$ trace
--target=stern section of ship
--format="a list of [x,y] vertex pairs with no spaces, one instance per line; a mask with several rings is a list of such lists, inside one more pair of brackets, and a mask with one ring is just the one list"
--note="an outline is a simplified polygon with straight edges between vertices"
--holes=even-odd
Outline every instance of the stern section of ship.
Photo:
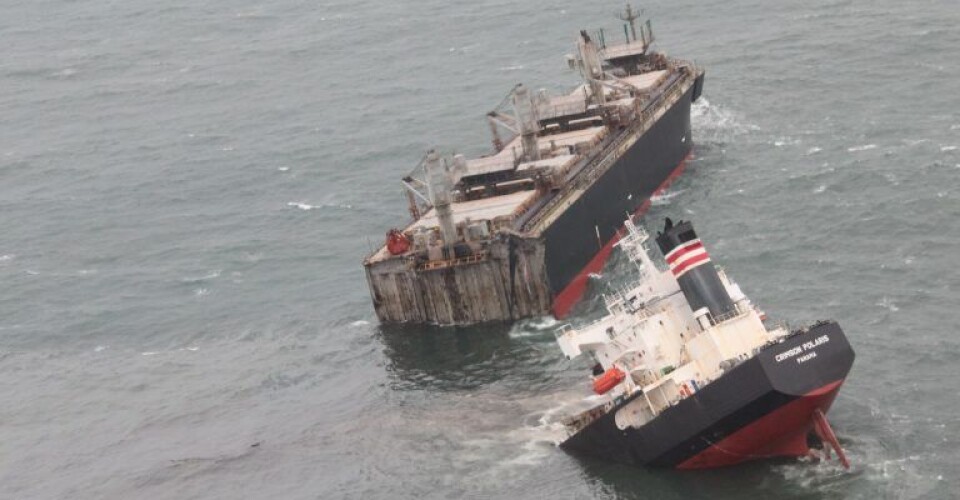
[[788,336],[782,342],[765,347],[757,355],[742,362],[711,383],[665,410],[641,427],[618,428],[615,417],[617,412],[644,394],[633,395],[559,445],[567,451],[631,464],[688,469],[719,467],[756,459],[787,456],[804,456],[809,452],[807,437],[814,428],[817,413],[826,414],[852,366],[854,353],[839,325],[833,322],[823,322]]

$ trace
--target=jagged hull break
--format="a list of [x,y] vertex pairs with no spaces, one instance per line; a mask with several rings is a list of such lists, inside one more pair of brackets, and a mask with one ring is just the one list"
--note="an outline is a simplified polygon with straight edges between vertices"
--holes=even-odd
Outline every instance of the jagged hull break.
[[[699,391],[666,410],[641,428],[619,428],[614,415],[637,398],[644,398],[643,394],[636,394],[562,443],[560,447],[571,452],[632,464],[686,469],[719,467],[751,460],[782,456],[799,457],[809,454],[808,437],[813,431],[815,410],[828,411],[854,361],[854,353],[837,323],[825,323],[787,338],[783,343],[769,346],[756,356],[745,361]],[[797,355],[781,356],[823,337],[830,339]]]
[[403,229],[390,230],[386,244],[363,260],[375,311],[382,322],[454,324],[512,320],[551,313],[564,318],[581,296],[590,273],[599,272],[620,232],[624,215],[644,212],[651,197],[680,173],[693,145],[690,123],[690,107],[703,90],[704,72],[700,67],[647,50],[653,38],[648,24],[636,25],[637,15],[629,14],[636,36],[623,45],[607,46],[601,32],[593,36],[582,31],[577,41],[577,56],[567,62],[582,75],[584,84],[559,97],[535,92],[518,85],[488,117],[495,152],[472,160],[457,154],[444,158],[432,149],[405,181],[413,222]]

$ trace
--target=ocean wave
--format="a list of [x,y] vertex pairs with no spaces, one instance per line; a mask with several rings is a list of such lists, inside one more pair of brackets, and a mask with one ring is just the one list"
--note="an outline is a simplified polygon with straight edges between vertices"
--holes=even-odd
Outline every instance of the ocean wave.
[[878,147],[876,144],[867,144],[865,145],[855,146],[847,148],[847,152],[858,152],[870,150],[875,149]]
[[295,208],[306,211],[317,209],[330,208],[348,210],[353,209],[352,205],[344,203],[334,204],[336,203],[328,203],[317,205],[312,205],[307,203],[301,202],[288,202],[287,205],[289,207]]
[[802,142],[799,139],[787,137],[779,137],[773,141],[773,145],[776,147],[790,146],[794,145],[798,145]]
[[215,269],[203,275],[194,277],[185,277],[181,279],[181,282],[186,283],[195,283],[207,281],[215,279],[219,277],[222,273],[222,269]]

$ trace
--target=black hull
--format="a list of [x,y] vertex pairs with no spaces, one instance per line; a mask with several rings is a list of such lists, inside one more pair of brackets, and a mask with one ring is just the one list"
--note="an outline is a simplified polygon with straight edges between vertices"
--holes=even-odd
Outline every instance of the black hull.
[[596,256],[616,240],[617,232],[622,226],[626,214],[635,214],[648,205],[650,197],[670,179],[672,174],[679,169],[691,151],[693,144],[690,119],[690,107],[702,86],[703,74],[665,114],[625,152],[604,175],[597,179],[582,196],[542,233],[545,246],[545,262],[550,288],[557,302],[553,309],[561,318],[579,297],[583,290],[575,290],[571,297],[568,288],[584,271],[597,273],[599,269],[587,269]]
[[[792,335],[783,342],[766,348],[756,356],[745,361],[699,391],[669,408],[640,428],[619,429],[615,421],[615,412],[642,394],[628,399],[559,445],[566,451],[630,464],[685,468],[716,467],[764,457],[803,454],[814,409],[827,411],[853,363],[854,353],[837,323],[821,323],[804,332]],[[790,355],[791,348],[799,350]]]
[[[618,154],[612,163],[598,157],[585,159],[574,182],[584,182],[584,191],[577,193],[559,192],[543,196],[514,223],[522,232],[501,235],[486,242],[485,252],[473,260],[428,262],[412,255],[389,256],[385,246],[363,262],[377,317],[384,323],[425,323],[449,325],[496,321],[509,321],[552,313],[562,319],[581,297],[590,273],[600,272],[627,214],[637,214],[648,206],[650,197],[682,171],[682,165],[691,150],[690,107],[703,85],[703,73],[693,80],[678,80],[662,85],[663,89],[683,89],[682,85],[689,86],[681,95],[671,93],[648,97],[644,120],[653,120],[657,113],[661,113],[640,136],[629,135],[633,143],[619,142],[627,137],[611,138],[612,153],[597,147],[596,154]],[[553,200],[567,202],[567,194],[571,197],[570,205],[545,208]],[[550,222],[530,222],[537,215],[550,216]],[[675,71],[674,79],[688,78],[687,73]],[[591,177],[600,171],[600,163],[605,167],[598,178]]]

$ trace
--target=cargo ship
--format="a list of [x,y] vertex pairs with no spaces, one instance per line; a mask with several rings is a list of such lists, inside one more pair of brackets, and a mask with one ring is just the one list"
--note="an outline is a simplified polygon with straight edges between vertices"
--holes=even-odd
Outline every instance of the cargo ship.
[[640,276],[632,285],[604,296],[608,313],[596,322],[576,328],[567,325],[557,330],[557,340],[566,357],[588,356],[594,362],[591,387],[597,396],[584,399],[592,406],[563,420],[569,435],[558,445],[570,453],[630,464],[686,469],[713,468],[763,458],[813,456],[827,459],[833,449],[845,467],[850,466],[826,415],[853,365],[854,353],[838,323],[825,320],[793,331],[782,324],[767,326],[765,315],[748,299],[737,284],[716,268],[690,222],[667,223],[655,240],[666,262],[655,262],[646,249],[647,233],[628,219],[625,225],[626,233],[619,243]]
[[608,33],[581,31],[576,39],[576,53],[565,56],[570,68],[580,73],[583,83],[560,96],[518,84],[487,117],[494,150],[488,155],[472,159],[431,150],[402,182],[412,220],[405,227],[388,230],[384,243],[364,259],[363,264],[376,314],[382,323],[426,323],[449,325],[511,320],[544,315],[566,316],[585,290],[590,273],[599,273],[621,231],[624,214],[637,214],[648,208],[650,197],[681,173],[693,146],[689,110],[702,92],[705,72],[692,62],[671,58],[651,48],[654,38],[651,24],[628,6],[620,17],[624,20],[622,43],[607,43]]

